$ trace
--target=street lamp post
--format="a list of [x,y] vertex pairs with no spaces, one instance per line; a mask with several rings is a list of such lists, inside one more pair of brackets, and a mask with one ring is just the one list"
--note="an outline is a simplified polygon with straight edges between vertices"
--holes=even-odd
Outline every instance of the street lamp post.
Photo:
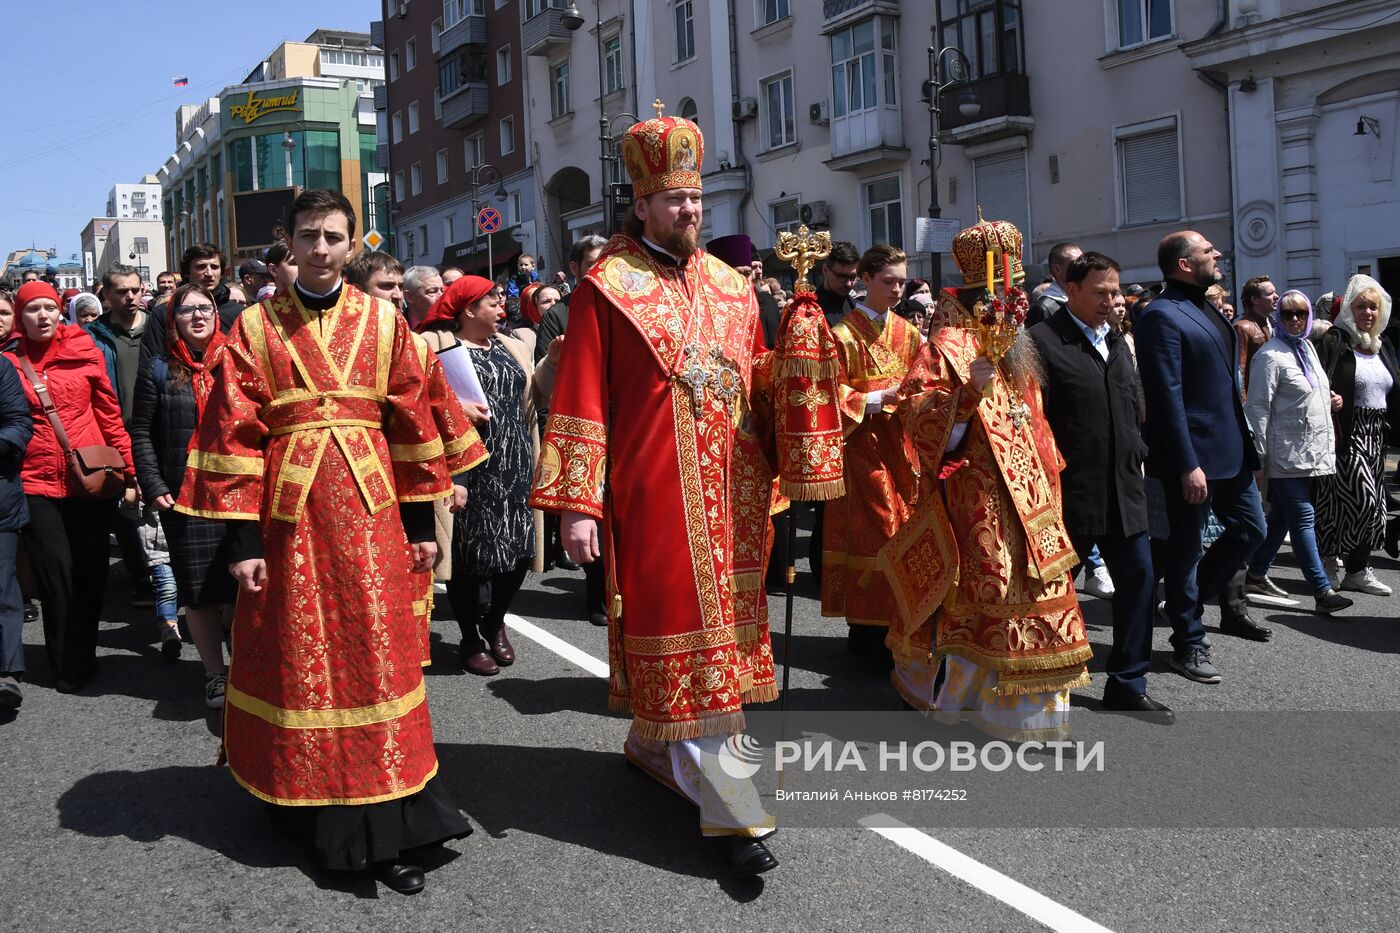
[[[930,197],[928,216],[935,219],[942,217],[938,189],[939,137],[941,114],[939,99],[944,91],[968,80],[971,75],[971,65],[966,56],[955,46],[942,46],[941,26],[936,12],[932,31],[934,44],[928,48],[928,61],[929,77],[927,83],[930,129],[929,135]],[[969,87],[959,96],[958,109],[964,117],[971,119],[980,114],[981,104],[974,91]],[[941,253],[936,251],[931,254],[932,267],[930,285],[935,295],[942,289]],[[943,68],[943,58],[951,54],[952,59],[947,68]],[[949,76],[949,81],[942,80],[945,73]]]
[[[493,197],[500,202],[505,202],[510,196],[503,183],[503,176],[499,169],[490,163],[481,163],[473,167],[471,176],[472,186],[472,215],[471,220],[473,235],[473,253],[481,230],[477,217],[479,211],[481,180],[482,173],[487,170],[494,174],[498,186]],[[490,278],[494,266],[493,257],[493,244],[489,234],[487,238],[488,262],[486,278]]]
[[[599,1],[595,27],[595,40],[598,70],[599,131],[600,157],[600,185],[604,230],[608,229],[615,209],[611,179],[617,175],[616,168],[617,157],[613,140],[612,125],[618,118],[629,117],[634,124],[640,120],[633,114],[625,112],[609,116],[604,105],[604,99],[607,93],[603,37],[603,22],[600,2]],[[571,2],[562,15],[562,22],[569,31],[573,32],[582,27],[585,21],[575,4]]]
[[146,272],[147,268],[141,260],[141,254],[134,247],[129,253],[129,258],[136,263],[139,277],[143,283],[147,283],[147,277]]
[[288,187],[294,187],[293,178],[293,163],[292,154],[296,148],[297,144],[290,130],[285,130],[283,139],[280,146],[284,149],[285,161],[285,175]]

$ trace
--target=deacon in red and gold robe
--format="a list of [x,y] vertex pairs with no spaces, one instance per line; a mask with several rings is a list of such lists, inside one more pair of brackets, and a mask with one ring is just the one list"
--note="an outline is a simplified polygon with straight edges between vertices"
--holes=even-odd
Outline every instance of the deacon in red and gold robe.
[[743,704],[773,700],[777,694],[765,608],[746,612],[743,623],[736,619],[735,553],[757,572],[762,545],[736,540],[736,494],[742,492],[755,534],[766,534],[773,470],[745,455],[742,474],[736,448],[753,425],[748,396],[756,358],[764,348],[753,291],[746,279],[698,247],[702,197],[697,159],[704,151],[699,129],[688,120],[658,117],[630,129],[622,150],[639,199],[625,235],[614,237],[576,288],[532,497],[534,507],[560,512],[564,542],[574,560],[604,554],[608,565],[610,708],[634,717],[625,752],[631,761],[699,805],[703,832],[754,842],[735,872],[755,873],[777,864],[756,840],[774,828],[751,783],[726,777],[715,758],[724,740],[744,730]]
[[[1062,520],[1058,474],[1064,465],[1042,411],[1034,346],[1023,333],[991,379],[975,331],[951,323],[934,329],[899,391],[898,408],[923,466],[917,510],[879,556],[900,607],[886,639],[896,661],[892,679],[899,694],[914,708],[967,717],[984,730],[1010,738],[1029,739],[1058,735],[1066,728],[1070,689],[1088,684],[1087,662],[1092,654],[1068,571],[1078,562]],[[967,320],[954,290],[941,293],[936,317],[943,322]],[[940,688],[934,691],[940,664],[946,668]]]
[[[431,503],[451,494],[442,438],[430,407],[423,366],[407,324],[395,307],[341,282],[346,220],[354,215],[341,195],[313,190],[293,202],[293,246],[302,276],[293,288],[244,311],[227,338],[227,350],[195,436],[177,509],[192,515],[232,522],[243,572],[261,558],[264,579],[245,579],[237,604],[225,708],[224,753],[235,779],[255,796],[282,807],[312,807],[311,841],[324,868],[388,867],[383,879],[398,891],[422,888],[421,870],[399,864],[401,851],[466,835],[468,824],[432,781],[438,769],[424,685],[416,571],[433,557]],[[313,274],[334,276],[326,293],[302,284]],[[404,868],[417,872],[417,888],[405,885]]]
[[[866,283],[868,303],[859,303],[832,329],[844,375],[838,399],[843,421],[845,496],[825,502],[821,594],[823,616],[846,617],[854,644],[859,626],[869,628],[882,638],[897,608],[885,577],[874,570],[877,555],[907,518],[918,492],[917,462],[896,412],[896,392],[917,356],[922,338],[912,324],[891,311],[905,280],[906,254],[895,248],[877,245],[866,252],[858,268]],[[898,286],[886,289],[882,280],[887,277]]]

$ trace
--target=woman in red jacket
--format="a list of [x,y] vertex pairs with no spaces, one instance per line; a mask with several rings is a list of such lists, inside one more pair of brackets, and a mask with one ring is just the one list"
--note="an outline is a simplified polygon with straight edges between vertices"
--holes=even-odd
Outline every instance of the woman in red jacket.
[[50,661],[58,673],[57,690],[74,693],[95,676],[98,626],[108,571],[108,532],[116,500],[93,500],[77,496],[70,482],[68,461],[36,393],[28,368],[45,384],[72,448],[106,444],[119,450],[126,466],[128,498],[136,498],[131,442],[122,422],[120,406],[107,377],[104,360],[90,336],[79,326],[64,322],[58,293],[46,283],[32,282],[22,287],[16,295],[16,331],[19,340],[5,350],[19,372],[35,426],[20,473],[32,521],[23,534],[42,605],[46,646]]

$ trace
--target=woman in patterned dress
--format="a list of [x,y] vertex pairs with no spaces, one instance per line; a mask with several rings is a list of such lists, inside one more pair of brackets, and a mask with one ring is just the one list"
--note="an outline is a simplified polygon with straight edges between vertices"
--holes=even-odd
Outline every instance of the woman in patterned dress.
[[1342,396],[1342,406],[1333,413],[1336,441],[1336,474],[1319,479],[1317,519],[1321,555],[1342,558],[1345,569],[1338,588],[1387,597],[1392,589],[1377,580],[1369,565],[1371,551],[1383,545],[1385,529],[1384,457],[1388,424],[1397,424],[1396,415],[1400,413],[1400,373],[1393,348],[1381,337],[1390,318],[1391,296],[1369,275],[1354,275],[1348,283],[1334,327],[1320,339],[1316,350],[1333,391]]
[[453,353],[468,353],[489,407],[490,417],[477,428],[491,456],[467,476],[468,504],[456,513],[453,540],[453,574],[446,591],[462,633],[460,657],[465,670],[486,677],[513,663],[516,655],[505,631],[505,614],[539,552],[535,517],[528,502],[535,461],[535,416],[531,402],[532,354],[524,344],[497,329],[505,314],[505,293],[499,286],[480,276],[465,276],[452,284],[427,315],[421,327],[441,358]]

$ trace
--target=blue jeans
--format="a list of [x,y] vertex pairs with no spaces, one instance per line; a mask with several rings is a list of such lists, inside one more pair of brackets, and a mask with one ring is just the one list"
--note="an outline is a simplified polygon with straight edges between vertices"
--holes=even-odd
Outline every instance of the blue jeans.
[[150,575],[154,593],[155,612],[157,620],[162,623],[176,620],[178,615],[178,594],[173,568],[168,564],[155,564],[150,566]]
[[[1251,557],[1265,537],[1266,527],[1258,490],[1250,470],[1243,470],[1231,478],[1208,481],[1208,492],[1204,503],[1192,505],[1184,500],[1179,479],[1172,477],[1163,480],[1171,532],[1166,549],[1165,583],[1166,615],[1173,629],[1171,643],[1178,652],[1201,643],[1205,636],[1202,620],[1203,604],[1221,596],[1233,578]],[[1203,549],[1203,536],[1211,513],[1219,520],[1224,530],[1207,550]]]
[[2,531],[0,535],[0,673],[23,673],[26,669],[22,640],[23,618],[23,602],[16,571],[18,531]]
[[1331,588],[1318,548],[1315,532],[1315,513],[1310,498],[1311,477],[1269,479],[1272,506],[1267,519],[1268,528],[1267,536],[1250,561],[1249,571],[1252,576],[1259,577],[1266,575],[1278,553],[1286,534],[1291,534],[1291,548],[1309,583],[1319,596]]

